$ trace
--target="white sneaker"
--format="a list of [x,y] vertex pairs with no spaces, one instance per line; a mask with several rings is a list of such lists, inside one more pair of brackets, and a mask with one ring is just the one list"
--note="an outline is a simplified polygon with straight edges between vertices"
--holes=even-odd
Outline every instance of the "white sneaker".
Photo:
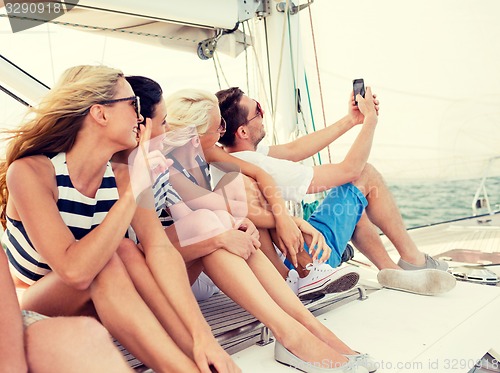
[[302,300],[309,300],[314,299],[324,294],[335,293],[346,291],[354,287],[357,283],[359,279],[359,273],[351,266],[332,268],[329,264],[315,262],[307,265],[306,267],[310,272],[305,278],[299,278],[298,296]]
[[299,282],[299,276],[298,272],[294,269],[291,269],[288,273],[288,275],[285,281],[290,288],[294,293],[296,295],[298,294]]

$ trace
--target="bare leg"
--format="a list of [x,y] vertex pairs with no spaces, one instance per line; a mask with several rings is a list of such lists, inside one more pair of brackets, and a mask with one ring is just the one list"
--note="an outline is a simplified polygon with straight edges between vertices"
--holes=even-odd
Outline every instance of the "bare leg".
[[277,254],[275,249],[273,243],[271,236],[268,229],[263,229],[259,229],[260,236],[259,240],[261,243],[261,250],[277,270],[283,279],[286,279],[288,275],[289,269],[285,266],[283,262]]
[[[219,288],[226,294],[270,328],[277,339],[289,350],[304,361],[319,362],[325,359],[334,362],[346,362],[345,358],[314,335],[304,326],[283,310],[268,294],[247,264],[243,259],[224,250],[218,250],[203,258],[205,270]],[[308,312],[302,305],[295,295],[281,279],[279,274],[267,259],[263,253],[258,250],[250,258],[256,257],[254,267],[262,265],[257,271],[265,277],[272,272],[268,281],[259,280],[268,286],[286,294],[289,301],[305,310],[297,313]],[[295,298],[295,303],[290,299]]]
[[295,294],[290,290],[286,284],[277,280],[278,274],[272,267],[267,259],[258,251],[251,256],[247,262],[250,267],[264,288],[275,302],[289,315],[303,325],[314,335],[330,346],[336,351],[343,354],[353,354],[354,352],[333,333],[314,317],[310,311],[304,307]]
[[[50,316],[78,316],[91,314],[90,309],[94,307],[100,320],[109,331],[115,337],[133,354],[146,365],[159,372],[173,371],[184,372],[188,370],[197,371],[196,366],[179,348],[167,334],[151,311],[137,292],[120,258],[115,254],[95,279],[89,290],[82,291],[76,290],[63,283],[54,271],[50,273],[24,291],[22,302],[23,308],[32,310]],[[122,244],[128,240],[123,240]]]
[[400,269],[389,256],[381,240],[376,227],[371,222],[364,212],[356,226],[353,236],[351,239],[356,248],[368,258],[379,270],[386,268]]
[[415,265],[423,265],[425,260],[424,254],[420,252],[411,238],[408,234],[399,210],[393,197],[386,185],[380,173],[371,165],[367,163],[359,179],[354,183],[365,195],[369,203],[366,211],[368,216],[372,223],[379,227],[384,234],[390,239],[399,253],[402,259]]
[[53,373],[55,368],[59,371],[80,373],[95,372],[122,373],[134,371],[127,364],[112,342],[109,333],[94,319],[86,317],[61,317],[45,319],[37,322],[28,327],[26,331],[26,351],[30,373]]
[[91,286],[92,299],[102,322],[110,332],[114,336],[133,354],[147,366],[158,372],[174,372],[198,371],[194,364],[179,348],[167,334],[160,323],[136,291],[132,291],[134,285],[126,272],[124,264],[116,255],[100,273]]
[[146,264],[145,258],[143,254],[135,244],[131,243],[128,245],[121,245],[118,251],[118,255],[122,260],[138,292],[152,311],[163,327],[167,332],[178,344],[185,354],[192,358],[193,344],[192,338],[174,310],[162,292]]

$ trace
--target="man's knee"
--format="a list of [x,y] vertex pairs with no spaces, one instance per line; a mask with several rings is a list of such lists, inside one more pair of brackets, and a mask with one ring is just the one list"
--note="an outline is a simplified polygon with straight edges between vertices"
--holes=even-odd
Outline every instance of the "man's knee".
[[382,176],[378,170],[370,163],[366,163],[366,164],[361,173],[358,179],[354,180],[352,183],[365,195],[373,191],[374,186],[378,185],[382,180]]

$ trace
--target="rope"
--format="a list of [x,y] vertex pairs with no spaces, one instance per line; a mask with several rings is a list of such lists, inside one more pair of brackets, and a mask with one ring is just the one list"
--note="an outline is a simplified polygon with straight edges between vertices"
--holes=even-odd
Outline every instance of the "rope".
[[271,127],[272,138],[271,142],[273,145],[277,143],[275,127],[275,120],[276,116],[275,111],[273,91],[272,87],[271,72],[270,62],[269,55],[268,32],[267,25],[267,21],[268,20],[264,19],[264,23],[266,50],[266,56],[268,72],[267,77],[268,75],[268,80],[270,100],[270,105],[272,121],[272,129]]
[[253,42],[255,39],[252,32],[252,28],[250,26],[249,31],[250,37],[252,40],[253,49],[254,57],[254,61],[257,67],[258,79],[259,83],[262,88],[264,88],[265,100],[267,107],[272,108],[272,97],[270,98],[268,94],[267,96],[267,90],[265,89],[266,83],[265,85],[265,80],[263,76],[262,69],[260,63],[261,59],[260,59],[258,50],[256,49],[254,44]]
[[244,50],[245,58],[245,66],[246,80],[247,88],[246,90],[249,96],[250,97],[251,97],[250,86],[249,72],[248,55],[247,45],[246,38],[246,34],[245,23],[249,21],[247,21],[242,23],[243,33]]
[[[319,68],[319,64],[318,59],[316,43],[315,39],[315,35],[312,16],[311,6],[308,7],[310,23],[312,40],[313,43],[315,62],[317,74],[318,84],[320,95],[320,99],[322,111],[323,120],[324,128],[327,128],[326,119],[324,104],[323,92],[322,88],[321,79]],[[330,149],[330,145],[327,145],[328,157],[330,164],[332,161]]]
[[[285,41],[285,35],[287,27],[287,21],[286,23],[284,19],[283,24],[282,37],[281,41],[280,56],[278,67],[278,73],[276,85],[276,96],[275,105],[273,108],[273,134],[275,134],[275,122],[276,118],[277,106],[279,90],[279,85],[281,78],[281,74],[283,63],[283,57],[284,53],[283,52]],[[288,16],[289,12],[289,0],[286,0],[286,16]]]
[[217,51],[215,51],[214,54],[214,58],[216,59],[219,66],[220,71],[226,85],[226,87],[230,87],[229,82],[225,74],[224,70],[220,61],[219,56]]
[[[297,83],[297,79],[298,71],[295,70],[293,54],[293,50],[290,19],[290,14],[291,13],[287,12],[287,24],[289,44],[290,60],[291,67],[292,73],[292,78],[294,90],[294,93],[295,111],[298,115],[298,106],[299,102],[298,103]],[[296,126],[298,129],[298,116],[297,114],[296,117]],[[298,65],[297,68],[298,70]]]
[[[305,81],[307,95],[309,108],[311,117],[311,123],[313,128],[313,132],[317,131],[316,130],[315,121],[312,107],[312,103],[310,93],[308,82],[307,75],[308,74],[304,73],[304,77]],[[322,162],[322,161],[320,152],[317,153],[318,159],[318,161],[321,166]],[[313,158],[314,165],[316,165],[316,161],[314,157]],[[306,128],[306,133],[307,131],[307,126]]]
[[106,36],[104,36],[104,40],[102,52],[101,63],[104,64],[104,63],[106,52],[108,37]]
[[47,34],[49,47],[50,53],[51,72],[52,74],[53,82],[55,85],[56,79],[55,74],[54,61],[53,57],[52,42],[50,28],[49,23],[47,23]]
[[221,82],[215,58],[212,58],[215,72],[217,77],[217,79],[219,90],[222,90]]

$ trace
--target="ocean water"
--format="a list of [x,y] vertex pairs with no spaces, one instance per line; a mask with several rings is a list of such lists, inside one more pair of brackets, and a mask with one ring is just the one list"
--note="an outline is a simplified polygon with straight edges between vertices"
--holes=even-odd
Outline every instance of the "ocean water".
[[[419,226],[466,217],[472,215],[472,201],[477,190],[480,184],[480,179],[426,183],[398,184],[392,184],[388,183],[389,188],[392,192],[397,202],[406,225],[408,228]],[[500,210],[500,177],[489,178],[486,183],[486,188],[492,210]],[[486,209],[481,209],[478,213],[487,213]]]

